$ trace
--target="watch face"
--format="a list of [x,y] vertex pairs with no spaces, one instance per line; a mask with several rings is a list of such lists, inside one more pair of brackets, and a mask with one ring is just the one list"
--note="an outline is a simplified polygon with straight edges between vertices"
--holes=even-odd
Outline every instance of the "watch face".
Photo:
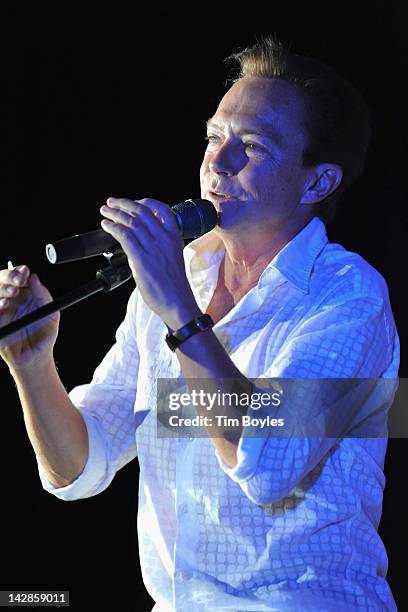
[[165,338],[166,342],[170,349],[174,352],[180,342],[178,340],[173,337],[169,336],[169,337],[166,336]]
[[212,325],[212,321],[209,315],[204,314],[203,316],[196,320],[196,324],[199,328],[200,330],[204,330],[208,328],[208,327]]

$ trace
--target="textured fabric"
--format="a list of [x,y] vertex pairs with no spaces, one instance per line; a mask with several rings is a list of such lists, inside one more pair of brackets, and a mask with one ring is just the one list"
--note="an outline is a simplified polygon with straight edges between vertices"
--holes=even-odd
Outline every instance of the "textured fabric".
[[[386,579],[387,556],[377,530],[381,514],[386,438],[276,438],[270,433],[262,438],[241,437],[238,449],[238,465],[232,470],[224,463],[209,438],[157,438],[156,377],[181,378],[180,363],[164,342],[165,324],[146,307],[136,289],[129,299],[126,316],[116,333],[116,342],[95,372],[91,383],[77,387],[69,395],[86,420],[91,451],[83,473],[71,485],[55,490],[47,480],[39,462],[39,473],[44,488],[61,499],[71,500],[93,496],[107,487],[118,470],[137,455],[140,466],[138,524],[140,558],[144,583],[156,603],[155,612],[193,612],[231,610],[368,611],[397,610]],[[358,255],[328,241],[323,223],[316,217],[275,256],[251,291],[213,328],[216,335],[240,371],[249,378],[398,378],[399,344],[385,283],[380,274]],[[185,247],[186,269],[199,306],[205,311],[215,287],[224,249],[213,231]],[[378,410],[378,405],[367,400],[365,414]]]

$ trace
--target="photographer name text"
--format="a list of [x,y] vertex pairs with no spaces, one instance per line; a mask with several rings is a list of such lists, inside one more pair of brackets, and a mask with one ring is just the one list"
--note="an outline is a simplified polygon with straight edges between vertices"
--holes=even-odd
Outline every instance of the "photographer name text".
[[280,427],[284,426],[284,418],[273,418],[269,416],[263,418],[257,417],[252,417],[249,415],[242,415],[239,417],[229,417],[222,415],[216,415],[212,417],[200,415],[190,418],[181,417],[177,415],[171,415],[168,420],[169,425],[173,427],[211,427],[215,426],[220,427],[245,427],[249,426],[261,428],[268,427]]

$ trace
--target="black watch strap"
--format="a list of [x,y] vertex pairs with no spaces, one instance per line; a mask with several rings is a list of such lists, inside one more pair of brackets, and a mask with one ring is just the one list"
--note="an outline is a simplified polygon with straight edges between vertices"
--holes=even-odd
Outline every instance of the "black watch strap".
[[172,351],[174,352],[177,347],[192,336],[200,332],[211,328],[214,324],[212,318],[207,314],[203,314],[172,333],[168,333],[165,337],[166,342]]

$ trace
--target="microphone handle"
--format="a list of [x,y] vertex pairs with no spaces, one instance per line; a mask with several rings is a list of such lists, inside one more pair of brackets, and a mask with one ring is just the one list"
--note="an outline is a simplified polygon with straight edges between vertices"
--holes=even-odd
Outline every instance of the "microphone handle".
[[54,242],[46,245],[46,255],[51,264],[62,263],[66,263],[100,255],[105,252],[117,252],[122,250],[120,243],[105,231],[101,229],[77,235]]
[[[107,252],[118,253],[123,253],[120,243],[102,229],[99,229],[59,240],[53,243],[47,244],[45,248],[47,258],[52,264],[65,263],[97,256]],[[170,207],[181,234],[184,239],[196,238],[211,230],[217,223],[217,213],[212,203],[202,199],[190,199]]]

